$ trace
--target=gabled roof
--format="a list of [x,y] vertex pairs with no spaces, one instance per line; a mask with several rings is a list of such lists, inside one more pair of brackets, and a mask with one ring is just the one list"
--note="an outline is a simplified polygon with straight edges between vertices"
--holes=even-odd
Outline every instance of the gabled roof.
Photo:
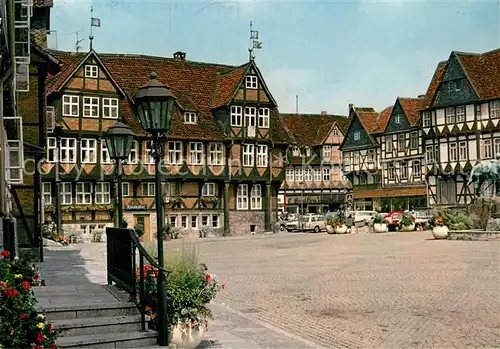
[[393,109],[393,106],[388,106],[377,115],[374,128],[372,132],[370,133],[377,133],[384,132],[391,117]]
[[354,112],[358,117],[362,125],[369,134],[376,132],[378,128],[377,122],[378,116],[378,114],[373,108],[369,107],[357,107],[353,106],[353,110]]
[[338,115],[304,114],[282,114],[281,115],[286,126],[295,139],[299,146],[309,146],[309,147],[322,145],[333,129],[337,125],[342,133],[345,135],[349,124],[349,120],[347,117]]
[[480,54],[459,52],[454,51],[455,54],[463,68],[469,80],[480,99],[490,99],[500,97],[500,49],[497,49]]
[[434,99],[435,95],[444,75],[445,71],[446,71],[447,61],[442,61],[438,63],[438,64],[432,78],[425,95],[424,96],[422,104],[422,109],[426,109],[430,107]]
[[419,125],[420,119],[420,110],[422,110],[425,101],[424,97],[420,98],[398,97],[397,101],[398,100],[402,108],[403,109],[410,124],[413,126]]

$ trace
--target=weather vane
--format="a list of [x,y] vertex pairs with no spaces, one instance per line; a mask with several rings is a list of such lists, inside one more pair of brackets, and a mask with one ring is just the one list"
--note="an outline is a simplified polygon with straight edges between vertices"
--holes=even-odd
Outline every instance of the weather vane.
[[92,44],[94,38],[93,35],[93,27],[100,27],[100,19],[98,18],[93,17],[93,6],[91,6],[90,9],[90,17],[91,21],[90,26],[90,33],[89,37],[90,45],[90,50],[92,50],[93,49]]
[[262,49],[262,43],[259,39],[259,35],[258,31],[252,29],[252,21],[250,21],[250,45],[248,50],[249,52],[249,61],[253,61],[255,57],[254,52],[255,49]]

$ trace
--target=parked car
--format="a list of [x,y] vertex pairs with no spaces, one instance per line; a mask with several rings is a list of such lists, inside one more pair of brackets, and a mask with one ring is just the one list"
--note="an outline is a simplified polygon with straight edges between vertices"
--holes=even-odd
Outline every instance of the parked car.
[[311,230],[317,233],[323,230],[326,230],[326,221],[325,216],[321,215],[309,215],[301,217],[301,221],[302,229],[305,231],[311,231]]
[[[409,211],[403,210],[398,210],[388,213],[385,217],[385,219],[387,223],[389,230],[396,230],[399,224],[404,213]],[[416,218],[412,215],[414,219]]]
[[428,224],[432,218],[432,214],[431,216],[427,211],[422,211],[418,210],[420,211],[413,211],[412,214],[415,219],[415,224],[417,225],[424,226]]
[[377,214],[377,212],[375,211],[354,211],[350,213],[352,214],[354,223],[359,223],[361,222],[367,225],[372,221]]

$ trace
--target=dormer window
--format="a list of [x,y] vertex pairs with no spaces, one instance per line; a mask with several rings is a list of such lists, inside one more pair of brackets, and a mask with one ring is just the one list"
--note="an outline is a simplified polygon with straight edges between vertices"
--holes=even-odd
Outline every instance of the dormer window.
[[305,147],[304,152],[305,152],[305,156],[308,157],[312,156],[311,155],[311,149],[309,147]]
[[300,151],[298,147],[294,147],[292,150],[292,156],[300,156]]
[[185,112],[184,115],[184,123],[187,124],[196,124],[197,122],[197,114],[193,112]]
[[398,114],[396,115],[395,116],[395,122],[396,124],[400,124],[402,121],[402,115]]
[[336,127],[335,127],[332,132],[333,134],[333,136],[339,136],[341,135],[339,129]]
[[85,65],[85,77],[88,78],[97,78],[98,76],[98,66],[96,65]]
[[247,77],[246,75],[246,88],[249,89],[257,89],[258,87],[258,81],[257,76],[252,75],[248,75]]
[[354,140],[356,141],[360,140],[360,131],[355,131],[354,134]]

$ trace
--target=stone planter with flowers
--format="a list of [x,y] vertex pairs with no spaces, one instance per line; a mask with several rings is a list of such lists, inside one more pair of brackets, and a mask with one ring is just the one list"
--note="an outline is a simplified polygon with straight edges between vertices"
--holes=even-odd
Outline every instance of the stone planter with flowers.
[[413,216],[409,212],[405,212],[402,216],[400,221],[399,224],[399,231],[411,231],[415,230],[415,221]]
[[429,223],[432,228],[432,233],[434,238],[437,239],[446,239],[448,236],[449,229],[448,228],[448,219],[446,214],[442,212],[439,212],[434,215],[433,216]]
[[388,229],[387,224],[385,218],[380,214],[376,214],[372,222],[373,224],[373,229],[375,233],[384,233],[388,231]]

